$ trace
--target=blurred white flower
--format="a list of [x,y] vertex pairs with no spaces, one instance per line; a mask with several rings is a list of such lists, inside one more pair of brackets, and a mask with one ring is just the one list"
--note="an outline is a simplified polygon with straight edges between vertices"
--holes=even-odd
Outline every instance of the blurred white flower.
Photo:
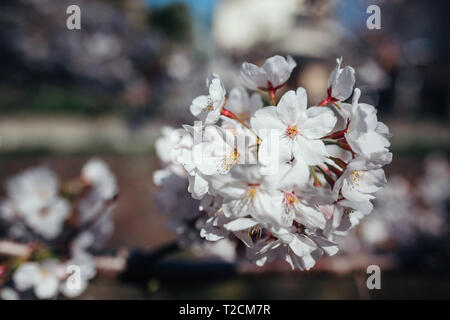
[[[49,169],[45,167],[35,167],[27,170],[7,181],[8,206],[2,206],[2,209],[12,210],[12,212],[22,218],[25,222],[32,230],[46,239],[53,239],[59,235],[62,230],[64,221],[69,215],[71,211],[68,201],[62,198],[58,195],[59,189],[59,184],[56,175]],[[1,214],[9,214],[4,212]]]
[[22,264],[15,272],[13,276],[14,283],[17,289],[21,291],[32,289],[37,298],[42,299],[50,299],[56,297],[59,288],[61,276],[64,271],[61,265],[57,261],[51,260],[47,260],[39,263],[31,262]]
[[20,299],[19,295],[15,289],[9,287],[5,287],[1,289],[0,290],[0,299],[5,300],[18,300]]
[[83,224],[88,222],[106,212],[110,204],[110,201],[114,199],[118,194],[118,188],[115,176],[113,174],[105,162],[99,159],[90,159],[83,167],[81,173],[81,177],[83,181],[88,187],[88,191],[84,197],[79,202],[78,207],[80,215],[79,218],[79,223]]

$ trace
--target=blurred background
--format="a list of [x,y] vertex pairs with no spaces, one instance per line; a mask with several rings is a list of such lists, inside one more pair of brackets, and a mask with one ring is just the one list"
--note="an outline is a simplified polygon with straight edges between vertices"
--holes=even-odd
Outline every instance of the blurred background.
[[[102,157],[117,176],[121,192],[115,216],[115,233],[108,245],[112,249],[121,246],[149,250],[169,242],[176,237],[164,227],[166,218],[156,207],[152,196],[157,189],[152,182],[152,172],[160,167],[153,145],[163,125],[177,126],[192,120],[188,108],[192,99],[204,92],[204,80],[212,71],[220,74],[229,90],[235,85],[240,64],[244,61],[260,64],[274,54],[291,55],[298,64],[288,84],[289,88],[306,87],[310,105],[325,99],[328,76],[338,56],[343,56],[343,65],[352,65],[356,71],[356,85],[363,93],[361,101],[377,106],[379,119],[387,124],[393,134],[391,150],[395,159],[386,169],[389,185],[377,195],[375,212],[343,241],[341,255],[324,259],[310,272],[292,272],[285,265],[271,264],[262,269],[247,266],[235,277],[203,279],[163,276],[139,287],[102,277],[94,281],[82,298],[93,299],[141,299],[180,298],[253,299],[446,298],[450,298],[450,128],[450,83],[449,2],[443,1],[394,0],[390,1],[278,0],[2,0],[0,6],[0,182],[30,166],[48,163],[62,178],[76,176],[84,162],[94,155]],[[383,289],[368,291],[365,285],[366,267],[371,264],[381,265]],[[381,30],[370,30],[366,27],[367,7],[376,3],[381,9]],[[66,9],[71,3],[81,7],[81,30],[68,30]],[[187,253],[174,259],[195,259]]]

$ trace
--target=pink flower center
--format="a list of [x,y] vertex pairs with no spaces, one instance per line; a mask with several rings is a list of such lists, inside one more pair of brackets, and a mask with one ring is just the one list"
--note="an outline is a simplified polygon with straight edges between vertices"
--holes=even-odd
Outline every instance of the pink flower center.
[[287,126],[289,127],[286,129],[286,135],[290,137],[292,139],[293,139],[299,134],[299,130],[297,126],[295,125],[291,126]]

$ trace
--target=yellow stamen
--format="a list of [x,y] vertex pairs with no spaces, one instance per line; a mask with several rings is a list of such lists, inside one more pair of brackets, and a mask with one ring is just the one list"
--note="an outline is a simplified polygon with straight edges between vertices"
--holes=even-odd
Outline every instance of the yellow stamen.
[[290,137],[292,139],[294,139],[299,133],[299,128],[295,125],[291,126],[288,126],[287,130],[286,131],[286,135]]

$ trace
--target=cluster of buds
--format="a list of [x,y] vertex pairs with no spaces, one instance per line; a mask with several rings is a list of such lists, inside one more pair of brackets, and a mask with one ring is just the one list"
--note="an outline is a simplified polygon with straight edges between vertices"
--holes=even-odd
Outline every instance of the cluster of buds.
[[[98,159],[92,159],[83,166],[80,176],[62,185],[53,171],[45,166],[30,168],[7,181],[6,186],[7,198],[0,202],[0,221],[2,240],[3,257],[0,261],[1,268],[0,275],[1,297],[6,299],[19,298],[30,298],[47,299],[56,298],[60,293],[69,298],[78,296],[86,289],[89,280],[97,274],[92,252],[101,248],[113,231],[112,213],[118,193],[118,187],[114,176],[106,164]],[[26,248],[21,250],[16,248]]]
[[[375,106],[359,102],[360,90],[355,87],[355,70],[348,66],[341,68],[341,58],[329,78],[328,97],[315,106],[307,106],[307,93],[302,87],[287,91],[277,100],[277,91],[285,86],[296,64],[292,57],[273,56],[260,67],[247,62],[242,65],[239,76],[243,86],[231,90],[228,96],[220,77],[214,73],[207,80],[208,95],[199,96],[192,101],[190,111],[198,119],[193,126],[185,125],[179,129],[164,128],[164,136],[157,143],[157,152],[166,167],[154,174],[155,184],[163,187],[165,211],[172,211],[172,220],[177,221],[180,234],[194,234],[191,238],[201,238],[211,241],[234,241],[246,246],[246,258],[261,266],[276,259],[286,260],[294,269],[309,270],[322,255],[334,255],[339,251],[336,235],[343,235],[373,209],[374,193],[387,184],[382,166],[391,162],[392,154],[388,151],[390,134],[386,125],[378,121]],[[352,96],[351,103],[345,103]],[[192,199],[186,196],[188,191]]]

